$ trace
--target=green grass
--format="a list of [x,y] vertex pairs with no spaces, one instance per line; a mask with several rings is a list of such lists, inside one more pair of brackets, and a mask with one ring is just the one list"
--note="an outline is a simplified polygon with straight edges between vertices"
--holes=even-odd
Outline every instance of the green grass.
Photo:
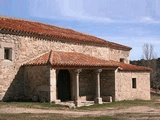
[[114,117],[114,119],[116,119],[120,120],[118,119],[123,120],[129,120],[127,119],[132,120],[159,120],[160,118],[160,114],[159,113],[155,114],[147,113],[124,113],[122,114],[116,114]]
[[[153,99],[151,100],[146,101],[144,100],[130,100],[115,102],[107,103],[99,105],[97,104],[90,106],[84,106],[76,109],[79,110],[94,110],[108,108],[121,108],[135,106],[160,106],[160,103],[156,103],[154,102],[158,99],[160,99],[160,95],[154,94],[152,94],[151,98]],[[65,109],[69,109],[69,108],[65,106],[59,105],[52,103],[46,103],[30,102],[0,102],[0,106],[11,106],[20,107],[29,108],[46,109],[61,109],[61,110]]]
[[0,114],[0,120],[120,120],[137,119],[159,119],[160,117],[160,116],[157,112],[157,114],[139,113],[130,113],[116,114],[113,116],[84,116],[78,117],[80,116],[75,116],[59,114],[53,114],[55,113],[49,114],[36,114],[26,113],[23,113],[19,114]]
[[0,120],[112,120],[113,118],[108,116],[94,117],[86,116],[80,117],[76,117],[67,115],[53,114],[33,114],[27,113],[24,113],[20,114],[0,114]]
[[0,106],[6,106],[4,107],[13,106],[17,107],[30,108],[45,109],[69,109],[67,107],[60,105],[59,105],[52,103],[45,103],[31,102],[0,102]]
[[83,110],[95,110],[99,109],[100,110],[106,108],[106,109],[109,108],[115,108],[119,109],[128,107],[137,106],[148,106],[159,107],[160,105],[160,103],[156,103],[156,100],[159,99],[160,99],[160,95],[154,94],[151,95],[151,100],[127,100],[115,102],[108,103],[102,104],[101,105],[97,104],[90,106],[83,106],[79,108],[76,109]]
[[67,120],[69,117],[57,114],[35,114],[27,113],[24,113],[20,114],[0,114],[0,120],[57,120],[57,119],[61,120],[62,119]]
[[146,106],[147,104],[147,106],[153,103],[151,101],[139,100],[128,100],[126,101],[122,101],[109,103],[101,104],[102,105],[97,104],[90,106],[83,106],[79,108],[76,109],[87,110],[91,110],[100,109],[103,108],[101,109],[106,108],[121,108],[135,106]]

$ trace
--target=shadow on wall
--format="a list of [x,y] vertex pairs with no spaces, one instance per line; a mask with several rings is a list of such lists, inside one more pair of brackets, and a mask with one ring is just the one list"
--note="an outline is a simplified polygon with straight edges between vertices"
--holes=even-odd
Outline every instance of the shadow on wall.
[[19,70],[15,76],[15,77],[9,87],[5,94],[4,98],[3,96],[3,101],[7,102],[14,101],[27,101],[25,100],[24,91],[24,67],[20,67]]

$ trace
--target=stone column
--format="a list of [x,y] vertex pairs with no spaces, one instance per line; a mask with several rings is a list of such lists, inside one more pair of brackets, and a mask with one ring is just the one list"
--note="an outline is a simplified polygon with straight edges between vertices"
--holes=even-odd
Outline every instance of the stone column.
[[96,84],[96,94],[95,103],[100,104],[104,103],[102,102],[102,98],[100,96],[100,72],[102,72],[102,69],[98,69],[97,71],[96,69],[96,77],[97,75]]
[[52,68],[50,68],[50,74],[49,87],[49,102],[53,102],[54,100],[54,103],[57,99],[57,95],[56,90],[57,92],[56,87],[56,70]]
[[78,108],[80,106],[81,102],[80,100],[79,102],[79,75],[82,70],[81,69],[77,69],[75,70],[76,76],[76,82],[74,83],[76,83],[75,87],[76,85],[75,94],[75,104]]

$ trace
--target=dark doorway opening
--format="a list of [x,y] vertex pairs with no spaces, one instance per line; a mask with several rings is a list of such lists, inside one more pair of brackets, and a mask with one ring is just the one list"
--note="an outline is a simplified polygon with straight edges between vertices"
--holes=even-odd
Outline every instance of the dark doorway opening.
[[70,84],[70,74],[68,70],[60,70],[58,74],[57,89],[58,87],[58,99],[60,99],[62,101],[66,101],[71,100]]

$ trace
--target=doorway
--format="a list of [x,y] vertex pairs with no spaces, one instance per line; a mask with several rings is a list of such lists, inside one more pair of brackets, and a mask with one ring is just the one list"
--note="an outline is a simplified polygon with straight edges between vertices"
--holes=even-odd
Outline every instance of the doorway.
[[57,89],[58,87],[58,100],[59,98],[62,102],[65,101],[71,100],[71,96],[70,85],[70,74],[68,70],[60,70],[58,74]]

